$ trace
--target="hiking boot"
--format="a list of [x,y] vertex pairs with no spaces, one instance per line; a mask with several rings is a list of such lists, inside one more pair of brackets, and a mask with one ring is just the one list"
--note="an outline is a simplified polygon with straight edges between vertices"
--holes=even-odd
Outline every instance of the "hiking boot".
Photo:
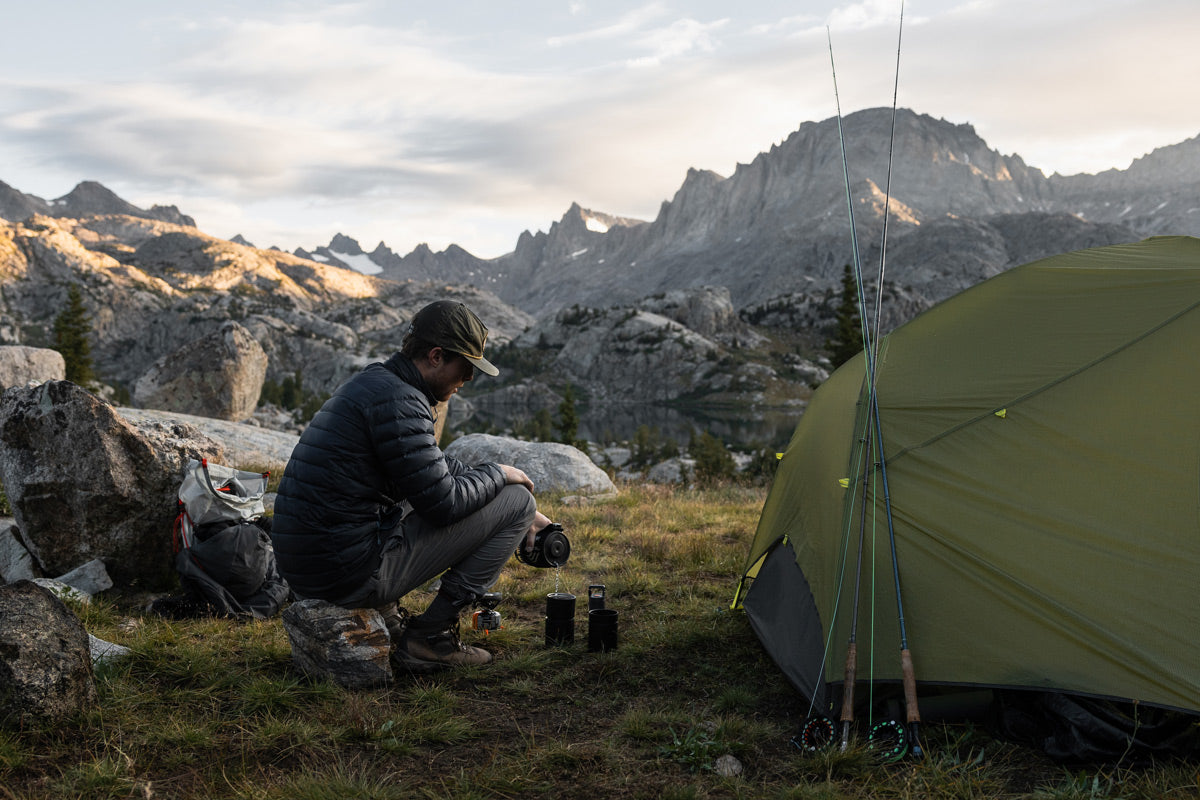
[[455,666],[477,666],[489,664],[494,660],[492,654],[486,650],[461,643],[459,637],[457,619],[441,630],[421,629],[411,625],[393,649],[391,656],[394,665],[413,673],[424,673]]

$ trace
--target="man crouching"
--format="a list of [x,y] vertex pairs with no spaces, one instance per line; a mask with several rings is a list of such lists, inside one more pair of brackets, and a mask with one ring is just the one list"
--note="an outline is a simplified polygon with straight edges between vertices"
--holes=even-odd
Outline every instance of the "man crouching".
[[[421,309],[413,319],[399,351],[383,363],[372,363],[337,389],[306,428],[287,465],[276,499],[272,536],[278,568],[298,598],[319,598],[344,607],[375,607],[382,613],[393,640],[392,663],[413,672],[429,672],[446,666],[490,664],[490,652],[461,643],[458,636],[458,615],[493,584],[524,536],[528,543],[550,520],[536,510],[532,482],[523,471],[508,465],[485,463],[470,468],[437,447],[432,409],[473,378],[476,368],[494,377],[499,371],[482,356],[488,330],[471,310],[458,301],[437,301]],[[395,601],[441,574],[438,594],[423,613],[407,621]]]

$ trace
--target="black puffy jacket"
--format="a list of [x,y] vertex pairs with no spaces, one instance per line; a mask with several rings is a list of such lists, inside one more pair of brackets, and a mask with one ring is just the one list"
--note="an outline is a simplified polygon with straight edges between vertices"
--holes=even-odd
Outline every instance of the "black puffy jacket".
[[462,519],[491,501],[505,485],[505,475],[499,465],[489,463],[470,468],[437,447],[431,406],[436,402],[412,360],[398,353],[384,363],[373,363],[341,386],[314,417],[294,449],[278,491],[271,535],[280,572],[298,596],[338,602],[361,592],[379,564],[381,544],[401,517],[400,503],[407,501],[415,512],[439,527]]

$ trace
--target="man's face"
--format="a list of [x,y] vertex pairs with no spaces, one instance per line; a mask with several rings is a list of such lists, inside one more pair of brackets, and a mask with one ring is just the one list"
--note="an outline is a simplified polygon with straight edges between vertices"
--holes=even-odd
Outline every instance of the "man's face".
[[474,365],[461,355],[439,347],[431,350],[429,354],[430,374],[424,376],[435,397],[441,402],[447,401],[462,386],[474,378]]

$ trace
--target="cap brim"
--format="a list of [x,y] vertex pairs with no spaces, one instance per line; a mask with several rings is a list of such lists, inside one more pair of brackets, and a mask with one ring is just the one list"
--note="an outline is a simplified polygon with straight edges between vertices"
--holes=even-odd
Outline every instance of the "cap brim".
[[498,376],[500,370],[484,358],[462,354],[473,366],[489,376]]

